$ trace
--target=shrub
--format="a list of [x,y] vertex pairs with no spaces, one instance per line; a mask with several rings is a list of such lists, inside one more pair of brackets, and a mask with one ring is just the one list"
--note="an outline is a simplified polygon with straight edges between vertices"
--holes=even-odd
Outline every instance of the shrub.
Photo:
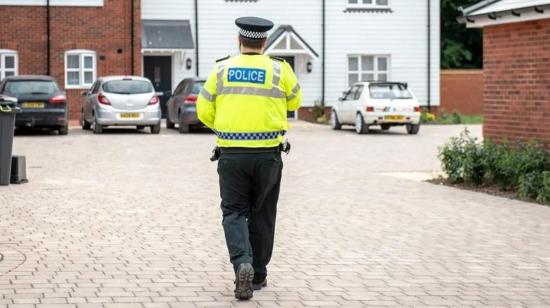
[[440,149],[439,158],[441,161],[443,170],[448,176],[449,180],[453,183],[458,183],[463,181],[464,177],[465,144],[467,143],[469,138],[472,138],[469,136],[469,132],[466,128],[460,135],[459,137],[453,137]]
[[550,205],[550,171],[546,171],[542,173],[542,184],[538,193],[536,200],[537,201],[544,204]]
[[485,157],[484,149],[482,144],[478,143],[476,138],[468,137],[464,143],[463,171],[464,182],[468,184],[478,186],[484,183],[485,175],[486,170],[485,165],[484,155]]
[[548,162],[548,154],[542,145],[536,142],[531,142],[526,144],[520,144],[515,148],[511,148],[507,143],[500,146],[497,152],[495,173],[495,179],[498,185],[504,190],[510,190],[519,186],[520,176],[535,172],[541,172],[546,170]]
[[430,112],[423,111],[421,114],[421,122],[424,123],[428,123],[436,121],[436,115]]
[[519,182],[518,194],[520,198],[525,199],[537,199],[542,188],[543,184],[543,173],[539,172],[531,172],[531,173],[521,176]]

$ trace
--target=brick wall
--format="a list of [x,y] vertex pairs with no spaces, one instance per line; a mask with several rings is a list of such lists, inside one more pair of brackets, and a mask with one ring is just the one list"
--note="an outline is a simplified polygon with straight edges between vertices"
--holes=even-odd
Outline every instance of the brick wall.
[[544,20],[486,27],[484,33],[484,136],[490,138],[501,141],[504,137],[511,140],[526,140],[535,138],[550,143],[550,79],[550,19]]
[[449,112],[457,111],[462,114],[469,115],[481,114],[483,110],[483,95],[484,91],[483,82],[483,70],[441,70],[441,104],[438,108],[440,111],[444,109]]
[[[122,75],[131,74],[131,1],[134,1],[134,74],[141,75],[141,13],[139,0],[104,0],[104,7],[61,7],[55,6],[50,8],[51,24],[50,42],[51,46],[51,75],[55,77],[62,88],[65,84],[64,57],[66,51],[74,49],[88,49],[96,52],[97,59],[97,76],[117,74]],[[47,74],[47,51],[46,10],[45,6],[2,6],[0,10],[0,49],[13,49],[17,51],[19,56],[19,74]],[[86,89],[67,90],[71,120],[79,119],[81,110],[82,98],[79,94]]]

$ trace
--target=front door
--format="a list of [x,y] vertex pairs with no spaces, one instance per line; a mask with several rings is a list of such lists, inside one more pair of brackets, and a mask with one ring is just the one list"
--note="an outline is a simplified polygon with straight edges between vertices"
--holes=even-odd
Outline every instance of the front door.
[[144,56],[144,76],[150,80],[154,86],[155,90],[159,95],[163,119],[164,117],[165,119],[167,110],[166,108],[166,104],[171,94],[172,86],[172,56]]
[[[293,56],[281,56],[278,58],[281,58],[285,60],[292,68],[295,72],[295,57]],[[296,117],[295,111],[290,111],[288,112],[287,113],[287,117],[293,119],[297,118]]]

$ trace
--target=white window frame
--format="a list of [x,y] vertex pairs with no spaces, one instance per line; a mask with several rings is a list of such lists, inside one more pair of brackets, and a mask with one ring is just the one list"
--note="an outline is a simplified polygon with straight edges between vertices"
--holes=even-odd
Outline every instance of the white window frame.
[[[378,82],[378,74],[386,74],[386,82],[391,80],[390,72],[391,74],[391,55],[385,54],[351,54],[346,56],[346,83],[350,87],[354,85],[349,83],[349,78],[350,74],[358,74],[358,82],[369,82],[367,81],[363,81],[361,78],[363,74],[374,74],[374,80]],[[374,57],[374,65],[372,71],[362,71],[362,57]],[[387,70],[383,71],[378,70],[378,59],[386,57],[387,63]],[[350,70],[349,63],[350,58],[358,58],[358,70],[354,71]]]
[[[4,79],[6,77],[6,73],[7,71],[15,73],[12,75],[17,76],[18,74],[19,63],[18,55],[17,51],[13,50],[4,49],[0,49],[0,80]],[[7,69],[5,65],[5,59],[7,56],[14,57],[14,68],[12,69]]]
[[354,4],[349,2],[352,0],[346,0],[346,6],[349,8],[357,8],[364,9],[362,8],[373,9],[381,9],[390,8],[391,6],[391,0],[387,0],[389,4],[385,5],[377,4],[377,0],[372,0],[372,4],[363,3],[363,0],[357,0],[358,3]]
[[[97,65],[96,52],[89,50],[70,50],[65,52],[65,89],[89,89],[94,82],[97,78]],[[68,72],[79,72],[79,85],[70,85],[68,82]],[[79,56],[79,68],[68,68],[68,57],[71,56],[75,56],[75,55]],[[92,72],[93,77],[91,83],[84,83],[84,77],[86,72]],[[85,57],[92,57],[92,69],[84,67],[85,60],[84,62]]]

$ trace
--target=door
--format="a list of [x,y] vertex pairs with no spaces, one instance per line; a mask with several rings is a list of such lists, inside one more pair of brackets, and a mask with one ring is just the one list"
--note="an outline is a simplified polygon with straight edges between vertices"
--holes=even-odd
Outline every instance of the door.
[[342,102],[341,115],[341,123],[351,124],[355,122],[355,114],[357,102],[357,99],[356,99],[359,88],[359,86],[355,84],[348,92],[344,97]]
[[[292,68],[295,72],[295,57],[293,56],[281,56],[277,58],[281,58],[285,60]],[[291,119],[296,119],[296,111],[288,111],[287,113],[287,117]]]
[[171,94],[172,88],[172,56],[144,56],[144,77],[148,78],[152,83],[159,97],[162,111],[162,117],[165,118],[167,113],[166,104]]

